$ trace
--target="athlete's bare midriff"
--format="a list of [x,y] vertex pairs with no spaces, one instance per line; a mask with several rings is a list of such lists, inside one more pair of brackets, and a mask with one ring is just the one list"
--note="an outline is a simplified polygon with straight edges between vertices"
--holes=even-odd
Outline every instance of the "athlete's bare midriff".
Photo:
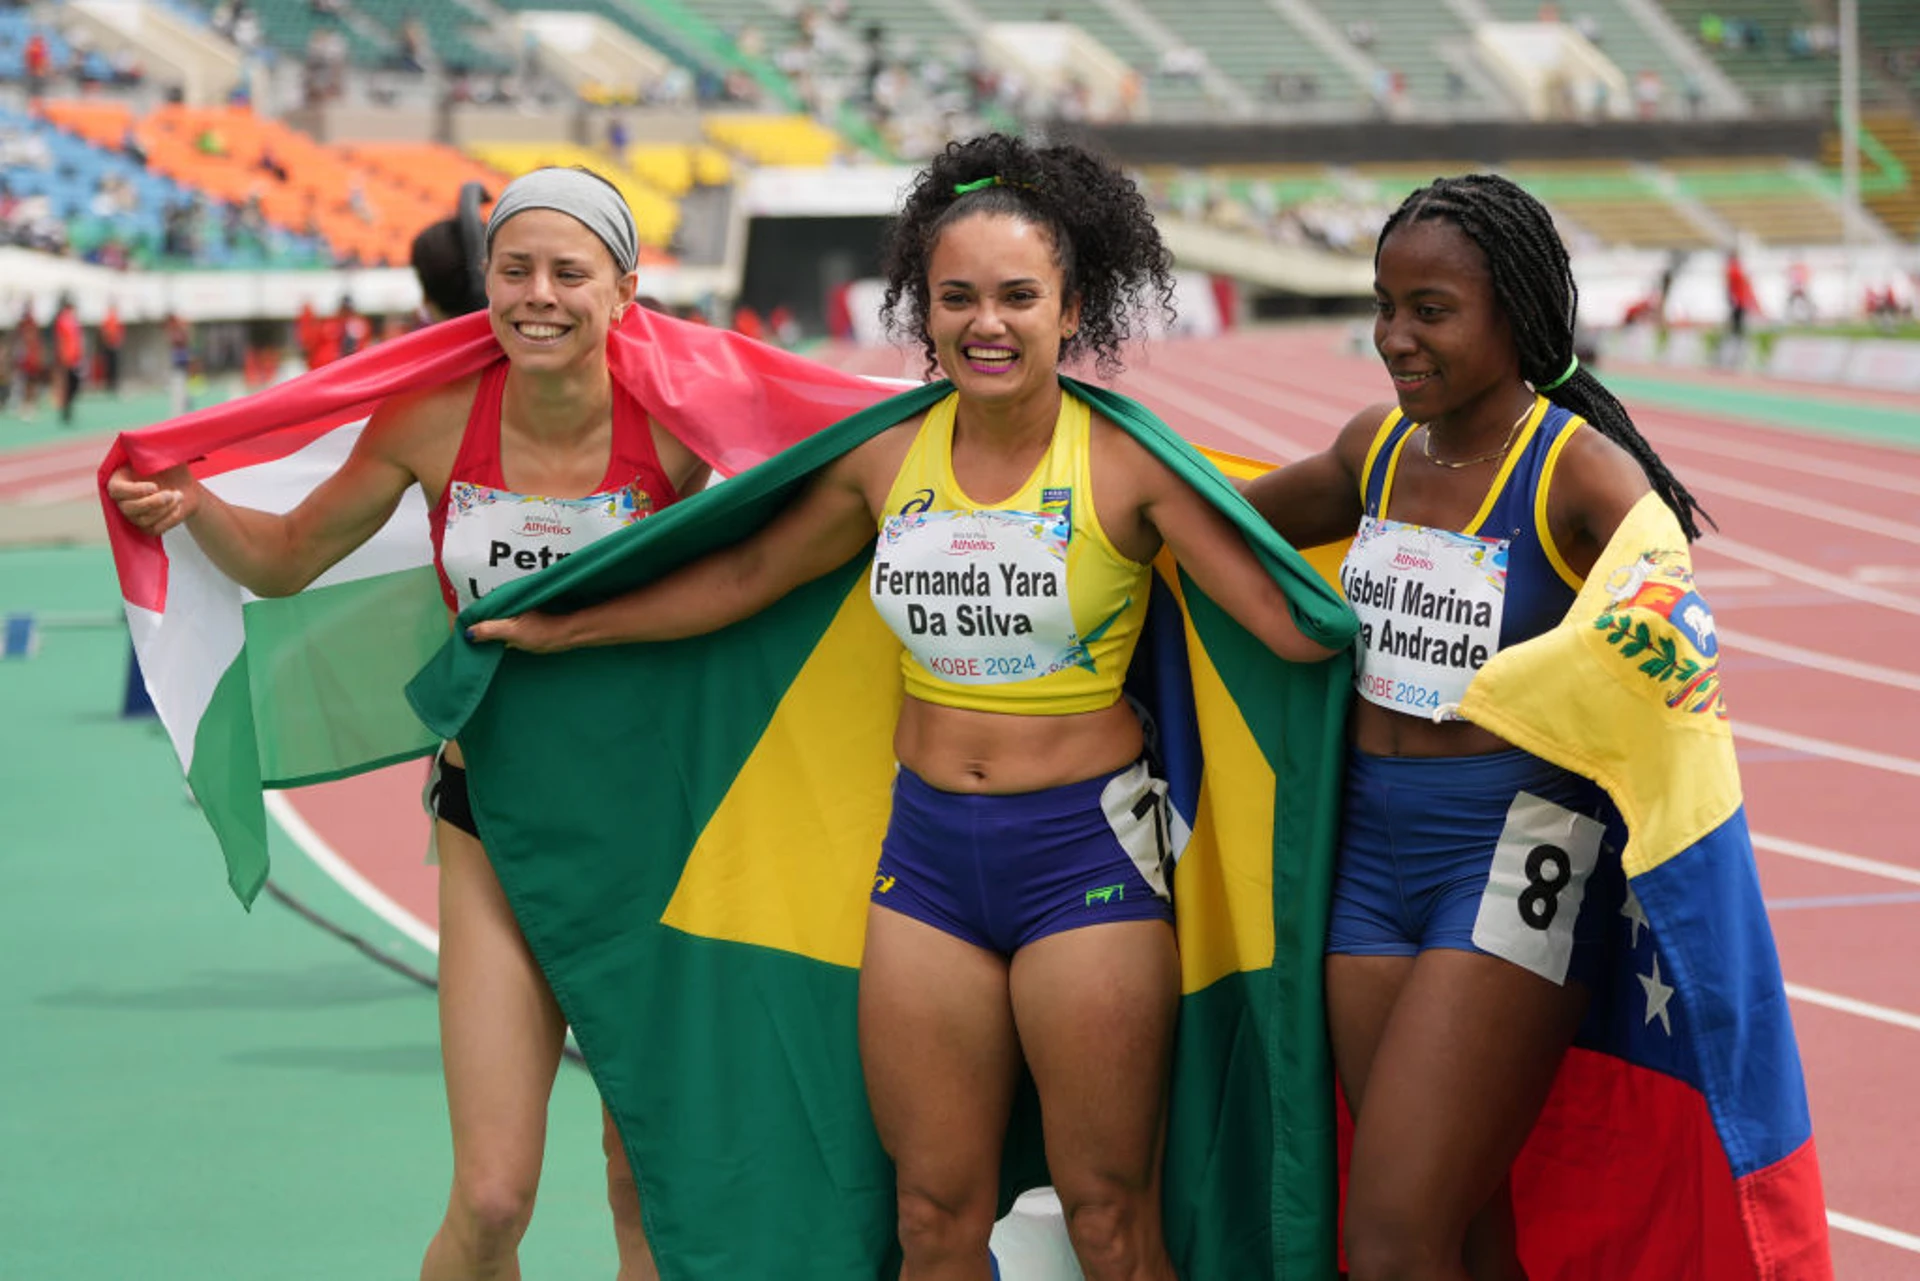
[[1008,714],[944,707],[907,696],[903,702],[894,741],[897,760],[936,789],[960,793],[1010,794],[1037,791],[1106,775],[1130,765],[1143,751],[1142,730],[1133,709],[1123,700],[1098,711],[1060,715]]
[[1457,720],[1434,722],[1355,698],[1348,722],[1349,741],[1359,750],[1372,756],[1430,758],[1461,757],[1490,754],[1510,750],[1512,745],[1491,732],[1469,722]]

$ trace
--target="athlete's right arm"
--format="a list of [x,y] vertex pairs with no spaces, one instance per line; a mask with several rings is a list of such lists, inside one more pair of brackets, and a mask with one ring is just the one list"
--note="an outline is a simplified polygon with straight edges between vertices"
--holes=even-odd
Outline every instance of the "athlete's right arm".
[[509,618],[479,621],[468,630],[473,641],[502,641],[512,647],[539,653],[620,643],[664,641],[711,633],[762,610],[798,586],[831,572],[874,542],[877,528],[864,482],[863,449],[855,449],[819,473],[801,495],[769,523],[743,541],[714,552],[654,582],[570,614],[530,613]]
[[1243,495],[1282,537],[1297,548],[1313,547],[1350,537],[1358,527],[1364,508],[1359,481],[1375,432],[1392,407],[1377,404],[1359,412],[1344,426],[1328,450],[1261,475],[1241,486]]
[[218,569],[256,594],[269,597],[295,594],[369,538],[385,523],[416,476],[404,459],[411,451],[406,443],[419,426],[406,420],[406,409],[418,403],[409,396],[380,407],[362,433],[347,461],[291,511],[281,514],[233,505],[216,496],[181,466],[143,479],[123,465],[109,479],[107,492],[130,522],[145,532],[158,535],[183,522]]

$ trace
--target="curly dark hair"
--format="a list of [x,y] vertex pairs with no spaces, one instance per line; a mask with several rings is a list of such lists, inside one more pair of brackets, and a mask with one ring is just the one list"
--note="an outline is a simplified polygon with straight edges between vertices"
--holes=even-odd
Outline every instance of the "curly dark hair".
[[[1401,225],[1432,220],[1450,221],[1480,248],[1489,268],[1495,299],[1512,326],[1523,379],[1537,389],[1557,382],[1573,364],[1578,295],[1567,252],[1548,211],[1533,196],[1509,180],[1495,175],[1470,174],[1437,180],[1409,195],[1381,228],[1378,247]],[[1700,536],[1699,518],[1712,520],[1636,429],[1626,409],[1583,364],[1548,394],[1552,401],[1574,412],[1637,459],[1651,486],[1674,513],[1690,541]]]
[[[1172,259],[1160,238],[1145,200],[1130,178],[1104,160],[1076,145],[1032,146],[1015,137],[994,133],[951,144],[918,175],[886,240],[882,256],[888,284],[880,316],[892,334],[917,336],[927,357],[929,375],[939,368],[929,328],[931,255],[940,234],[952,223],[975,214],[1007,215],[1025,220],[1047,231],[1068,299],[1078,298],[1081,310],[1077,331],[1062,341],[1059,359],[1064,364],[1091,351],[1099,376],[1110,378],[1122,369],[1121,350],[1135,335],[1135,324],[1154,303],[1170,324],[1174,317]],[[960,194],[955,189],[988,179],[995,182]]]

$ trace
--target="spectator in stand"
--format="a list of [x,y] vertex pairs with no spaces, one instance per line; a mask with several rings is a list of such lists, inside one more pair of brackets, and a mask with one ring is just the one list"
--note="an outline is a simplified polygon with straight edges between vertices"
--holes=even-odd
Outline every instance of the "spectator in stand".
[[41,31],[34,29],[23,45],[22,59],[29,95],[38,97],[44,93],[52,70],[50,48],[45,36]]
[[125,337],[125,331],[115,302],[110,300],[99,329],[99,350],[101,354],[103,382],[106,393],[119,398],[120,359]]
[[55,359],[54,392],[62,426],[72,426],[75,403],[82,385],[85,360],[84,336],[74,300],[70,294],[62,294],[52,323],[53,351]]
[[1636,74],[1634,81],[1634,98],[1639,118],[1650,121],[1659,115],[1664,97],[1664,85],[1658,72],[1651,69],[1643,69]]

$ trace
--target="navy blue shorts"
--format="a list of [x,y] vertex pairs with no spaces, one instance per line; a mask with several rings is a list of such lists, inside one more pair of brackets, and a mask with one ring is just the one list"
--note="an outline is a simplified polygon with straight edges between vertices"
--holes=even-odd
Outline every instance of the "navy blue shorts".
[[1618,916],[1626,892],[1619,858],[1625,830],[1599,786],[1520,750],[1451,758],[1378,757],[1350,750],[1327,948],[1332,954],[1409,956],[1437,947],[1497,955],[1559,984],[1571,978],[1591,983],[1603,964],[1608,925]]
[[904,767],[896,775],[891,813],[870,901],[1004,957],[1051,933],[1118,921],[1174,919],[1168,889],[1171,867],[1166,789],[1143,761],[1117,773],[1036,792],[1000,795],[939,791]]

